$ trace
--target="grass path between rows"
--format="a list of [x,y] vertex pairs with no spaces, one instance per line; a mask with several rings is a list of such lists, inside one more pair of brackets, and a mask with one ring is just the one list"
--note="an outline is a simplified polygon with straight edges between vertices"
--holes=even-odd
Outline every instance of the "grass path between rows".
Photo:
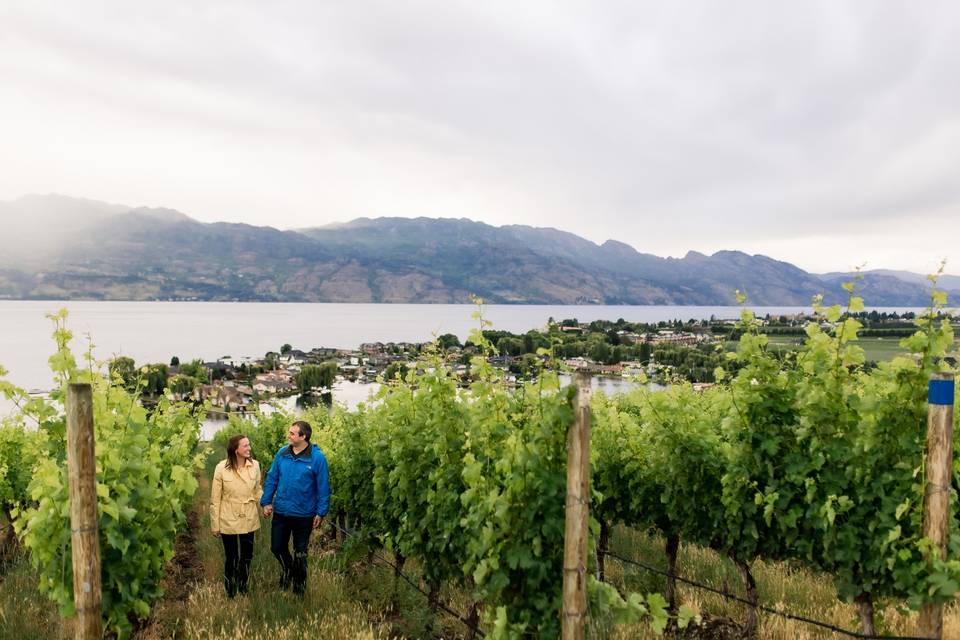
[[396,586],[391,569],[368,564],[365,558],[349,562],[325,531],[315,531],[311,537],[307,593],[302,599],[278,588],[279,564],[269,551],[269,520],[263,519],[261,531],[256,532],[248,595],[228,599],[223,584],[223,551],[221,541],[211,534],[207,509],[213,468],[218,460],[212,456],[201,478],[191,513],[188,531],[178,537],[176,558],[165,578],[165,598],[156,607],[147,626],[135,635],[135,640],[238,638],[249,640],[279,640],[308,637],[334,640],[383,638],[456,637],[459,633],[431,614],[422,596],[404,585]]

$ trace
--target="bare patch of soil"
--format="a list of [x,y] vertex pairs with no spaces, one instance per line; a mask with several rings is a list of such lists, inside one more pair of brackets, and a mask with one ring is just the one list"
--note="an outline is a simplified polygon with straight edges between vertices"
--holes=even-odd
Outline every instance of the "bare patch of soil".
[[162,601],[155,606],[149,620],[133,634],[132,640],[156,640],[181,636],[182,625],[188,614],[188,600],[197,583],[203,579],[203,568],[196,544],[196,536],[199,529],[199,515],[192,508],[188,513],[186,529],[176,538],[173,560],[168,564],[162,583],[165,596]]
[[8,516],[6,517],[0,517],[0,580],[6,572],[7,567],[21,556],[22,550],[19,539],[16,537],[12,523]]

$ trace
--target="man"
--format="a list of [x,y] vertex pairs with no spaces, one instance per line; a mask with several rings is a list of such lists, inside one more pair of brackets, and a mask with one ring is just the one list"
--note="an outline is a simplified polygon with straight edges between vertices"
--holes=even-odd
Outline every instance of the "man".
[[[260,503],[265,517],[273,517],[271,532],[271,550],[281,565],[281,588],[292,588],[296,595],[303,596],[306,588],[306,571],[308,542],[312,529],[319,527],[327,513],[330,495],[327,459],[317,446],[310,443],[312,428],[307,422],[297,421],[292,424],[288,431],[288,444],[278,451],[267,475]],[[290,555],[289,544],[292,535],[294,555]]]

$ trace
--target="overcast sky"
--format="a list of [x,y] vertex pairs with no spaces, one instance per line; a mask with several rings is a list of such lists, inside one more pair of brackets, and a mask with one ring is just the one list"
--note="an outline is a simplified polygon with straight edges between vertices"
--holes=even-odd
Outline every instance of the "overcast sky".
[[960,3],[946,1],[700,2],[245,2],[238,1],[28,2],[0,0],[0,200],[52,192],[119,203],[176,208],[197,219],[294,228],[376,216],[466,217],[496,225],[515,223],[566,229],[600,243],[611,237],[658,256],[735,249],[784,259],[810,271],[847,270],[857,265],[929,271],[944,257],[951,273],[960,270]]

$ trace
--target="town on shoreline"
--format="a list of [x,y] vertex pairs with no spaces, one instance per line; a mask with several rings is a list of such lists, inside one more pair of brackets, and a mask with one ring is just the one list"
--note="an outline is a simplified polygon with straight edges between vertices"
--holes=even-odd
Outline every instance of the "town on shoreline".
[[[286,344],[259,357],[234,357],[227,355],[213,361],[193,360],[183,363],[175,355],[168,364],[154,363],[138,367],[131,357],[119,356],[108,362],[111,375],[118,376],[131,388],[138,388],[148,403],[163,395],[178,401],[188,400],[207,407],[211,413],[247,413],[264,401],[295,395],[328,399],[335,383],[341,380],[364,383],[395,379],[417,365],[428,350],[435,349],[466,385],[470,379],[470,361],[481,352],[476,345],[448,332],[429,342],[373,342],[360,344],[356,349],[314,347],[305,351]],[[509,383],[532,379],[550,357],[570,371],[585,370],[600,376],[635,377],[643,373],[658,381],[689,381],[699,386],[712,384],[717,367],[732,367],[726,354],[742,331],[737,320],[712,318],[639,323],[601,320],[585,323],[573,319],[549,320],[544,329],[533,329],[521,334],[489,329],[482,335],[496,350],[486,358],[491,365],[504,369]],[[877,340],[889,339],[893,343],[916,330],[913,313],[886,313],[873,311],[853,314],[864,326],[861,335]],[[788,349],[805,337],[807,324],[826,322],[821,316],[803,314],[760,317],[758,330],[769,335],[777,348]]]

